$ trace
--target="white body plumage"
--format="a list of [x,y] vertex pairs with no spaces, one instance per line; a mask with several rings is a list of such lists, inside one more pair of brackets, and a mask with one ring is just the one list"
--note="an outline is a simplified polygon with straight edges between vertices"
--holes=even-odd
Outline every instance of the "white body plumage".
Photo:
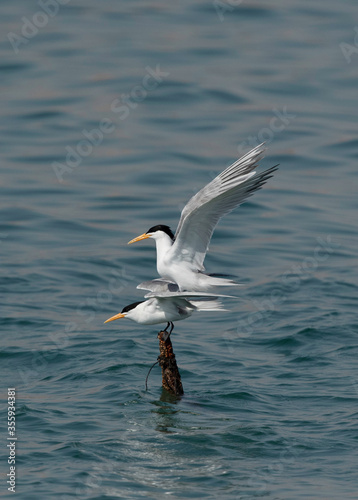
[[254,171],[264,152],[264,145],[261,144],[239,159],[219,175],[189,200],[182,212],[175,237],[168,226],[162,225],[153,226],[145,233],[130,241],[131,243],[148,238],[153,238],[156,243],[158,274],[163,278],[178,284],[181,291],[187,290],[196,291],[208,291],[217,286],[230,286],[238,284],[230,279],[211,276],[204,273],[205,269],[203,264],[214,229],[221,217],[228,213],[243,202],[257,190],[271,177],[277,166],[258,174]]
[[[122,318],[126,318],[141,324],[151,325],[163,323],[170,323],[188,318],[195,312],[206,311],[225,311],[222,306],[221,302],[217,300],[218,296],[213,294],[207,293],[183,292],[158,291],[146,294],[147,300],[134,303],[123,308],[122,312],[117,314],[105,321],[105,323]],[[147,286],[152,290],[156,290],[163,287],[162,282],[158,285],[154,282],[147,282]]]

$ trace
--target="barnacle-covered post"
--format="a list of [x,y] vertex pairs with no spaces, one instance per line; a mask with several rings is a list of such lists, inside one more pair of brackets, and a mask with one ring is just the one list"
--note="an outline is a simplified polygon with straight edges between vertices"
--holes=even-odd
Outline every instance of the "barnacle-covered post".
[[158,334],[160,356],[159,354],[158,361],[162,371],[162,387],[172,394],[179,396],[183,395],[184,392],[179,371],[177,365],[169,333],[165,331],[160,331]]

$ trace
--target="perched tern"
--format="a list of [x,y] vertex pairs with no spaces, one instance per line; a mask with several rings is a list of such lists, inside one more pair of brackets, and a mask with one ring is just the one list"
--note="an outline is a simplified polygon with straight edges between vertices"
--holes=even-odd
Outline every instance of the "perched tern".
[[[222,304],[218,299],[218,295],[207,293],[183,292],[169,292],[152,292],[146,295],[147,300],[133,303],[123,308],[121,312],[106,320],[105,323],[122,318],[127,318],[138,323],[148,325],[152,325],[166,322],[167,324],[165,331],[170,327],[170,334],[174,327],[173,322],[182,320],[191,316],[194,312],[207,311],[224,311]],[[228,297],[221,294],[220,297]]]
[[256,174],[254,170],[263,156],[265,147],[261,144],[236,161],[190,199],[182,211],[175,236],[167,225],[157,225],[152,227],[145,233],[131,240],[129,244],[149,238],[154,239],[156,244],[157,258],[157,271],[162,278],[178,284],[180,290],[207,291],[216,286],[223,286],[238,285],[233,280],[206,274],[203,264],[214,229],[221,217],[228,213],[243,202],[256,191],[261,188],[277,168],[277,165],[261,173]]

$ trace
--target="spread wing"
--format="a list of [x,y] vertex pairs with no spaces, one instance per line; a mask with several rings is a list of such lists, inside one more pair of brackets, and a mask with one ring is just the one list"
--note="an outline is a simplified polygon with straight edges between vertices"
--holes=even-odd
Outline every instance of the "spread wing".
[[228,213],[243,202],[256,191],[271,177],[277,166],[271,168],[259,174],[253,171],[264,154],[265,146],[261,144],[253,149],[230,166],[191,198],[183,210],[181,216],[176,233],[174,243],[171,249],[171,258],[177,262],[186,262],[192,267],[200,271],[204,269],[203,264],[213,231],[221,217]]
[[[145,290],[156,293],[175,292],[179,291],[179,287],[176,283],[160,278],[152,280],[143,282],[139,284],[136,288],[139,289]],[[155,296],[157,295],[152,295]]]
[[235,298],[234,296],[228,295],[222,295],[213,293],[201,292],[183,292],[179,291],[179,286],[175,283],[161,278],[143,282],[138,285],[136,289],[141,289],[149,291],[144,297],[147,298],[151,298],[153,297],[166,299],[164,298],[194,298],[198,299],[213,298],[224,297]]
[[215,299],[219,297],[236,298],[236,297],[228,295],[224,295],[212,293],[198,292],[186,292],[188,291],[180,292],[172,292],[166,291],[168,292],[151,292],[146,294],[143,298],[151,298],[153,297],[161,299],[182,298],[190,300],[192,299],[201,300]]

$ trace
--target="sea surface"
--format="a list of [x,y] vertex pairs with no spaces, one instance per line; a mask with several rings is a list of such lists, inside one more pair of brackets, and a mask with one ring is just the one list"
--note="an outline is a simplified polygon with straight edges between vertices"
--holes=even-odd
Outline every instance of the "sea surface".
[[[0,497],[26,499],[131,499],[314,500],[358,499],[358,283],[357,232],[358,138],[357,134],[358,24],[356,1],[308,0],[271,1],[209,0],[184,1],[2,0],[0,55],[0,141],[1,381]],[[225,304],[227,312],[199,314],[176,324],[172,339],[185,393],[180,400],[162,390],[160,368],[154,366],[145,391],[145,375],[158,356],[157,328],[123,320],[103,325],[105,320],[144,295],[136,284],[157,277],[154,242],[150,240],[128,246],[126,242],[157,224],[169,224],[174,231],[182,208],[191,196],[238,157],[264,140],[268,149],[259,169],[281,165],[263,189],[223,220],[215,231],[205,263],[208,272],[233,274],[243,284]],[[9,491],[7,400],[8,388],[16,388],[16,494]]]

